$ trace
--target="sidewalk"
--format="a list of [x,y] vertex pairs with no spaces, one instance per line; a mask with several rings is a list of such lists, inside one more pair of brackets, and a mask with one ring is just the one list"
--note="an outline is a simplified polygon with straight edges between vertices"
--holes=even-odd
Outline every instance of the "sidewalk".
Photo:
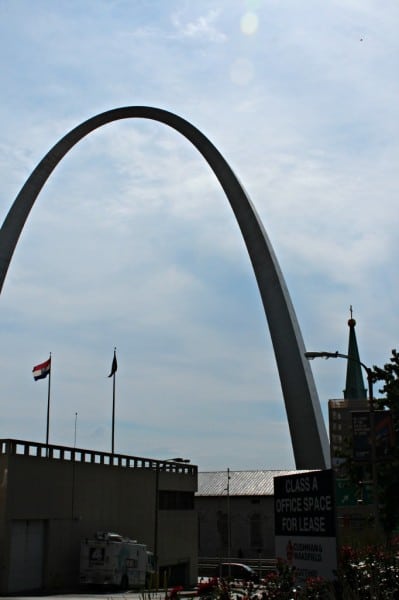
[[[166,593],[164,589],[157,592],[124,592],[110,591],[102,593],[104,594],[96,593],[90,594],[81,592],[61,594],[38,594],[35,596],[1,596],[0,600],[37,600],[41,598],[48,600],[114,600],[165,600]],[[180,596],[182,600],[193,597],[193,592],[188,590],[186,596],[183,591]]]
[[86,593],[75,593],[51,595],[39,594],[35,596],[1,596],[1,600],[37,600],[41,598],[48,600],[89,600],[93,599],[110,600],[165,600],[165,590],[155,592],[118,592],[116,591],[111,593],[107,592],[102,594],[98,593],[94,594]]

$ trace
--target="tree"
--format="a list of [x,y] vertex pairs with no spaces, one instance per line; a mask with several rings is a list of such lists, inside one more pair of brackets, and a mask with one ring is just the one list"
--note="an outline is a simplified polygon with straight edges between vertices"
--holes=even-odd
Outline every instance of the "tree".
[[392,418],[392,444],[389,451],[389,455],[385,458],[379,459],[377,464],[378,472],[378,490],[379,512],[380,520],[386,533],[390,535],[395,528],[399,525],[399,472],[399,353],[394,349],[389,363],[385,364],[383,368],[374,366],[372,370],[373,382],[383,381],[383,387],[379,390],[385,397],[376,399],[375,403],[378,409],[383,410],[390,410]]

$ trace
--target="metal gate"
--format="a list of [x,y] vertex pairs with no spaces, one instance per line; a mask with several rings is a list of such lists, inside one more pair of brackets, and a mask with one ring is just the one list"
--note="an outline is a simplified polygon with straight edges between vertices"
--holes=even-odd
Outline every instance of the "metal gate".
[[41,520],[12,520],[11,525],[9,579],[8,592],[35,590],[42,588],[43,582],[43,567],[44,545],[45,521]]

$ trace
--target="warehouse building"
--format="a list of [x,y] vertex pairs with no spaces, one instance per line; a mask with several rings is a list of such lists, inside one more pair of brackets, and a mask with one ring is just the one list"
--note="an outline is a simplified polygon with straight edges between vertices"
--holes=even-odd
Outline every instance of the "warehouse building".
[[195,500],[198,513],[199,531],[199,557],[222,558],[248,559],[275,558],[274,508],[274,477],[299,473],[303,471],[269,470],[235,471],[227,470],[211,472],[199,472],[198,477],[198,489]]
[[113,531],[144,543],[157,557],[161,580],[170,584],[194,584],[197,576],[197,520],[193,497],[197,488],[197,467],[183,462],[165,461],[22,441],[8,439],[0,441],[0,594],[42,590],[74,589],[79,583],[79,560],[81,540],[91,536],[98,531]]

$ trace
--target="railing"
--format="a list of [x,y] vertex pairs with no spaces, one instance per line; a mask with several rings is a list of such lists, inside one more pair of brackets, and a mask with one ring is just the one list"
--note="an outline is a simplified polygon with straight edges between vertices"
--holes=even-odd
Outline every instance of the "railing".
[[218,570],[217,568],[220,563],[237,563],[244,564],[250,567],[262,578],[268,573],[276,570],[277,561],[273,558],[247,558],[205,557],[198,557],[198,577],[206,577],[217,576]]
[[197,475],[197,466],[186,463],[169,460],[159,460],[148,458],[127,456],[129,455],[118,454],[57,445],[49,445],[33,442],[11,439],[2,439],[0,442],[0,455],[21,456],[26,456],[51,460],[65,461],[103,465],[115,467],[139,469],[147,469],[191,475]]

